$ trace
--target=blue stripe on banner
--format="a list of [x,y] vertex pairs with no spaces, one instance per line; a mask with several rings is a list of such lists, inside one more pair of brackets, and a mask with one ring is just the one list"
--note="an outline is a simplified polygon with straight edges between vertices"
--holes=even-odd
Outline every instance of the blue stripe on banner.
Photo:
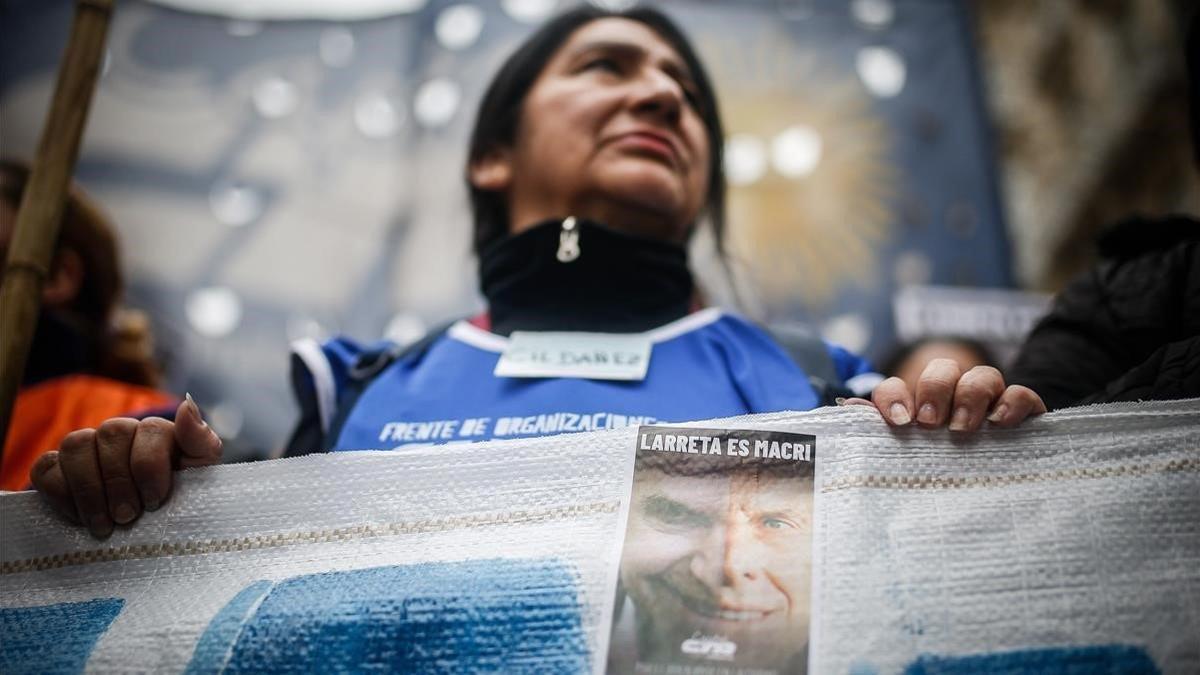
[[1134,675],[1159,675],[1160,671],[1144,649],[1133,645],[1104,645],[1049,648],[1002,652],[964,656],[945,656],[923,655],[905,669],[905,675],[1024,675],[1032,673],[1061,673],[1069,675],[1109,674]]
[[0,608],[0,673],[10,674],[37,673],[78,673],[82,671],[97,641],[124,607],[124,599],[106,598],[80,602],[30,607]]
[[300,576],[276,583],[237,630],[224,623],[226,616],[244,616],[244,591],[229,604],[242,606],[220,611],[205,635],[219,633],[224,640],[236,630],[237,637],[223,671],[229,673],[374,672],[587,672],[590,664],[575,576],[564,562],[552,559],[520,560],[499,559],[445,563],[429,563]]
[[241,591],[216,614],[198,641],[185,675],[207,675],[220,673],[225,666],[243,626],[261,601],[268,593],[274,584],[269,581],[259,581],[248,586]]

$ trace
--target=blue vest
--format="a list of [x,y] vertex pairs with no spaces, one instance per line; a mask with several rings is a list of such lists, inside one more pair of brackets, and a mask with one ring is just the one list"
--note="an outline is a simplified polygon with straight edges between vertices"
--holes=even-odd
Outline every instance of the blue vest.
[[[292,345],[308,376],[297,383],[315,396],[323,432],[334,434],[332,450],[383,449],[423,444],[515,438],[616,428],[630,425],[671,423],[781,410],[806,410],[818,406],[818,395],[796,362],[761,328],[716,309],[704,310],[648,332],[653,346],[648,372],[641,382],[563,378],[507,378],[492,374],[508,339],[460,321],[421,349],[411,350],[388,362],[352,399],[347,398],[348,385],[365,349],[343,338],[320,345],[310,340]],[[861,376],[877,381],[866,361],[840,348],[826,345],[838,377],[845,382]]]

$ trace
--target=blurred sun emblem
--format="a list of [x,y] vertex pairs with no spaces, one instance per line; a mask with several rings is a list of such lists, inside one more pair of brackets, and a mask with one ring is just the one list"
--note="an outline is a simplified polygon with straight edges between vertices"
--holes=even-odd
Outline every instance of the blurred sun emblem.
[[869,288],[877,283],[879,248],[888,240],[899,173],[889,160],[890,140],[889,127],[872,109],[872,101],[849,71],[839,80],[809,75],[801,85],[782,90],[776,82],[771,90],[739,91],[736,83],[727,88],[723,106],[728,134],[725,149],[725,167],[730,186],[728,242],[735,274],[753,289],[759,301],[768,306],[797,306],[820,310],[828,306],[843,286],[854,285]]

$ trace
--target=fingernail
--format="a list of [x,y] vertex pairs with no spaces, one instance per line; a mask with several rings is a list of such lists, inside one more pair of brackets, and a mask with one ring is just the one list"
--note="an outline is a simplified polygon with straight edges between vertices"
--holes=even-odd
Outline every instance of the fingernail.
[[119,524],[127,524],[136,518],[136,511],[129,503],[123,503],[115,507],[114,512],[114,520]]
[[924,424],[935,424],[937,421],[937,411],[935,407],[932,403],[925,403],[920,408],[918,414],[918,421]]
[[892,404],[889,410],[890,417],[893,423],[900,426],[907,425],[911,422],[911,417],[906,407],[901,402],[897,402]]
[[997,423],[1002,422],[1006,416],[1009,408],[1007,404],[1002,403],[995,408],[995,409],[987,418],[990,422]]
[[841,406],[845,405],[846,399],[845,397],[836,397],[834,401],[836,406]]
[[207,423],[203,418],[200,409],[194,399],[189,392],[185,392],[185,399],[190,406],[195,417],[202,427],[206,427]]
[[948,428],[953,431],[963,431],[967,430],[969,419],[969,411],[964,407],[959,407],[953,413],[951,421]]
[[107,517],[100,515],[94,515],[89,520],[89,531],[94,537],[102,539],[111,535],[112,531],[112,524]]
[[144,499],[144,507],[146,511],[150,511],[152,512],[157,510],[160,508],[161,504],[160,500],[156,499]]

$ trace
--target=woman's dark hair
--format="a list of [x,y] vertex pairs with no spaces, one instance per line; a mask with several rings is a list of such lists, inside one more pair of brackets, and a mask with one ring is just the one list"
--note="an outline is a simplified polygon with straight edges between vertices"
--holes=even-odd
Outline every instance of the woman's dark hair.
[[664,39],[681,57],[690,71],[698,96],[698,112],[704,124],[711,151],[708,197],[705,209],[713,227],[718,250],[723,250],[725,183],[723,168],[723,131],[714,91],[706,72],[683,32],[665,15],[653,9],[639,7],[623,11],[608,11],[586,4],[563,13],[546,23],[523,43],[507,60],[493,79],[482,99],[471,138],[468,157],[467,180],[475,224],[474,247],[477,254],[491,243],[507,235],[509,229],[507,205],[503,194],[476,188],[469,179],[469,166],[496,148],[511,147],[515,140],[524,101],[533,84],[554,54],[578,28],[595,20],[610,17],[629,19],[646,25]]
[[[143,386],[156,386],[160,379],[159,369],[152,356],[152,341],[148,320],[142,313],[120,308],[120,302],[124,286],[115,231],[109,219],[94,201],[77,184],[72,183],[67,191],[55,253],[72,250],[82,262],[83,274],[78,293],[69,305],[58,310],[70,325],[78,327],[84,338],[95,341],[93,349],[95,360],[91,370],[95,374]],[[26,163],[0,159],[0,200],[9,204],[15,211],[19,206],[31,173]]]

